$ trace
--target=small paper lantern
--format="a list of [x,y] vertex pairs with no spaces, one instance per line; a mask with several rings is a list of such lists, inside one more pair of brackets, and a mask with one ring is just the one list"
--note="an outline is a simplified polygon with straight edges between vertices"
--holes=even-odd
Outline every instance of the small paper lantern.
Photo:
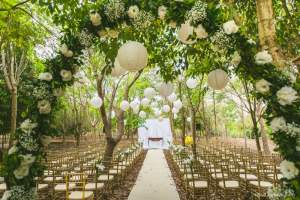
[[162,111],[165,113],[168,113],[170,110],[170,106],[169,105],[165,105],[162,107]]
[[197,87],[198,83],[198,81],[197,80],[193,78],[189,78],[186,82],[187,87],[191,89],[193,89]]
[[148,106],[150,104],[150,100],[147,98],[143,98],[141,102],[142,105],[144,106]]
[[146,113],[144,111],[140,111],[139,116],[140,117],[144,119],[145,117],[146,119]]
[[178,77],[178,81],[180,82],[184,81],[185,77],[184,76],[180,74]]
[[194,32],[194,28],[187,22],[185,24],[181,24],[181,26],[178,31],[177,34],[178,39],[183,43],[186,44],[192,44],[196,42],[196,40],[192,40],[190,37],[192,36]]
[[218,69],[211,71],[208,75],[208,85],[215,90],[220,90],[226,87],[227,83],[229,82],[229,78],[227,74],[224,70],[220,69]]
[[151,105],[153,107],[157,107],[158,105],[159,104],[155,101],[156,102],[152,102]]
[[113,77],[118,77],[125,74],[126,72],[126,70],[120,66],[118,59],[115,59],[114,66],[112,69],[111,74]]
[[191,117],[188,117],[187,120],[187,122],[191,122]]
[[128,101],[124,100],[120,103],[120,106],[121,110],[126,111],[129,109],[130,105]]
[[170,96],[173,92],[173,87],[172,83],[164,83],[160,84],[160,85],[158,89],[160,95],[164,97]]
[[156,93],[154,88],[149,88],[151,87],[147,88],[144,90],[144,96],[149,99],[153,98],[154,97]]
[[95,108],[100,108],[101,107],[103,102],[101,98],[97,96],[96,96],[92,98],[90,102],[91,105]]
[[136,98],[134,101],[130,102],[130,106],[132,109],[136,109],[139,108],[140,104],[140,103]]
[[134,41],[129,41],[122,45],[118,51],[118,55],[117,55],[119,62],[120,66],[128,71],[133,72],[135,72],[140,70],[147,66],[148,60],[148,55],[147,50],[144,46],[144,45],[138,42]]
[[172,110],[172,113],[177,114],[179,112],[179,108],[178,110],[175,106]]
[[173,103],[174,107],[178,109],[179,111],[181,109],[183,105],[182,104],[182,103],[179,99],[177,100]]
[[172,103],[172,102],[176,101],[177,97],[178,96],[174,93],[171,94],[171,95],[167,97],[168,101]]

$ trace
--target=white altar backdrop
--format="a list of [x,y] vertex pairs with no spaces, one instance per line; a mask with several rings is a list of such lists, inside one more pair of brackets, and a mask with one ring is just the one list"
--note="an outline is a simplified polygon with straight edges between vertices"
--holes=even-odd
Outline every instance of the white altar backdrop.
[[[172,142],[173,138],[172,137],[172,133],[169,119],[168,118],[165,118],[161,119],[147,119],[144,125],[144,127],[140,127],[138,130],[139,142],[143,144],[144,149],[152,148],[167,149]],[[153,141],[148,139],[150,138],[162,138],[162,140],[158,141]]]

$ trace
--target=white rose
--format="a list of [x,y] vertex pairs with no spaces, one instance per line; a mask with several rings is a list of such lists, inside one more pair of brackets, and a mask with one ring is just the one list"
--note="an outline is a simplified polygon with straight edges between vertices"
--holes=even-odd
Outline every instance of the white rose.
[[292,87],[285,86],[283,87],[276,93],[278,100],[279,103],[284,106],[286,105],[290,105],[298,98],[297,94],[297,90],[296,92]]
[[106,37],[108,35],[106,30],[100,30],[102,31],[98,31],[97,34],[101,37]]
[[139,9],[138,6],[134,5],[135,6],[130,6],[128,10],[128,12],[127,12],[129,17],[134,19],[135,18],[137,17],[139,13]]
[[223,28],[226,34],[228,34],[228,35],[233,33],[237,33],[239,28],[236,24],[234,20],[231,20],[223,24]]
[[270,123],[270,126],[273,132],[276,132],[282,130],[280,131],[285,131],[286,129],[286,124],[287,126],[285,119],[282,117],[278,117],[274,118]]
[[193,44],[197,41],[196,40],[192,40],[191,37],[193,35],[194,31],[194,27],[193,27],[188,23],[190,22],[185,22],[187,23],[182,24],[177,33],[177,36],[180,41],[185,44]]
[[294,163],[286,160],[285,160],[281,162],[280,166],[280,170],[283,176],[284,177],[288,179],[289,180],[294,178],[299,174],[299,170],[295,165]]
[[115,30],[111,29],[108,29],[107,32],[108,36],[112,38],[118,38],[119,32]]
[[64,70],[64,69],[60,71],[60,75],[61,75],[63,81],[71,81],[72,79],[72,72],[68,70]]
[[51,105],[49,101],[47,100],[42,100],[38,102],[38,108],[40,113],[43,114],[49,114],[51,111]]
[[37,123],[32,123],[30,119],[27,119],[21,123],[20,127],[22,131],[27,133],[32,131],[33,129],[37,127]]
[[39,79],[42,80],[47,81],[51,81],[53,79],[52,74],[48,72],[43,72],[45,73],[40,73],[39,75]]
[[262,79],[260,80],[255,83],[255,87],[257,91],[263,94],[269,92],[271,83],[270,83],[264,79]]
[[61,48],[60,49],[61,53],[66,57],[72,57],[73,56],[73,52],[70,50],[69,49],[67,45],[66,44],[62,44]]
[[241,57],[237,51],[235,51],[232,57],[231,64],[236,65],[234,66],[238,66],[239,65],[241,61]]
[[8,154],[9,155],[16,153],[18,150],[18,149],[15,145],[9,149]]
[[209,37],[208,36],[208,34],[205,29],[202,25],[203,24],[199,24],[197,28],[194,29],[194,31],[196,34],[197,38],[202,39]]
[[61,88],[55,88],[53,91],[53,95],[57,97],[63,96],[64,92],[65,91]]
[[167,8],[164,6],[160,6],[158,9],[158,15],[161,20],[164,20],[167,12]]
[[258,52],[255,56],[255,60],[256,64],[260,65],[269,64],[267,63],[272,63],[273,61],[272,56],[267,52],[269,51],[264,50],[260,52]]
[[90,15],[90,19],[93,25],[95,26],[99,26],[101,23],[101,15],[100,17],[99,13],[91,13]]

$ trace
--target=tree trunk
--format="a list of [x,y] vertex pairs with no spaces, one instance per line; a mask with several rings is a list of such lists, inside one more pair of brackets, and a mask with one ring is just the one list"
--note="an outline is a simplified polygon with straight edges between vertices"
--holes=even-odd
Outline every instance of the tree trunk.
[[252,130],[255,137],[255,140],[257,148],[258,151],[261,152],[261,147],[259,137],[259,133],[257,125],[257,123],[254,123],[253,126],[253,130]]
[[17,115],[17,90],[15,87],[11,92],[11,129],[9,141],[9,148],[12,147],[13,143],[14,140],[13,140],[15,132],[16,132]]
[[260,130],[262,139],[263,149],[266,154],[270,154],[270,148],[269,150],[268,140],[265,130],[264,122],[263,118],[260,118],[259,122],[260,126]]
[[193,111],[191,112],[192,116],[192,123],[191,123],[193,142],[192,147],[193,155],[196,156],[196,142],[197,138],[196,133],[196,115],[195,111]]
[[116,147],[117,143],[113,138],[106,138],[106,143],[107,141],[104,153],[104,155],[103,159],[104,163],[103,163],[106,168],[109,167],[110,164],[112,160],[115,147]]
[[185,111],[183,107],[182,109],[181,115],[182,117],[182,145],[185,146],[185,142],[186,132],[186,124]]
[[280,67],[283,67],[284,65],[283,57],[280,52],[276,41],[276,33],[275,24],[274,13],[273,9],[272,0],[256,0],[256,7],[258,23],[258,29],[260,42],[260,46],[264,49],[268,49],[271,54],[273,58],[274,64]]

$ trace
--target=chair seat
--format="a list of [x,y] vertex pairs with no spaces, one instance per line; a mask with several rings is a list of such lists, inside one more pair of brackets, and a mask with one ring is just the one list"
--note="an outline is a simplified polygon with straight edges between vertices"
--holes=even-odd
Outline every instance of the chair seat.
[[[53,180],[54,180],[52,176],[50,177],[43,178],[45,179],[42,181],[49,182],[53,182]],[[55,181],[59,181],[63,180],[63,177],[55,177]]]
[[118,170],[114,169],[110,169],[112,170],[109,170],[109,174],[118,174]]
[[[67,185],[65,184],[57,184],[54,188],[55,191],[66,191],[67,189]],[[69,190],[73,189],[77,186],[76,185],[75,183],[69,183]]]
[[[213,179],[214,178],[217,179],[215,178],[219,179],[222,178],[222,173],[215,173],[211,175]],[[225,178],[227,175],[228,174],[224,174]]]
[[7,188],[6,183],[2,183],[1,185],[0,183],[0,191],[5,191]]
[[[208,186],[208,182],[207,181],[203,181],[197,180],[198,181],[194,181],[194,187],[197,188],[207,188]],[[193,182],[189,182],[190,187],[193,187]]]
[[110,176],[105,174],[104,174],[102,176],[101,174],[98,178],[99,181],[106,181],[111,180],[115,177],[111,175]]
[[257,181],[252,181],[248,182],[252,185],[257,186],[259,186],[259,182],[261,187],[266,187],[267,188],[272,187],[272,183],[271,183],[267,181],[259,181],[261,182]]
[[48,189],[46,188],[48,188],[48,184],[38,184],[38,190]]
[[[95,190],[96,188],[96,183],[87,183],[85,186],[85,190]],[[104,183],[97,183],[97,189],[100,189],[104,187]]]
[[246,180],[257,180],[258,179],[257,176],[256,176],[252,174],[245,174],[247,175],[243,174],[240,174],[239,177]]
[[237,181],[225,181],[225,187],[223,181],[220,181],[219,184],[220,187],[225,188],[238,188],[239,186],[239,182]]
[[76,200],[91,199],[93,196],[93,192],[89,191],[73,191],[75,192],[71,192],[69,196],[69,199],[72,200]]

